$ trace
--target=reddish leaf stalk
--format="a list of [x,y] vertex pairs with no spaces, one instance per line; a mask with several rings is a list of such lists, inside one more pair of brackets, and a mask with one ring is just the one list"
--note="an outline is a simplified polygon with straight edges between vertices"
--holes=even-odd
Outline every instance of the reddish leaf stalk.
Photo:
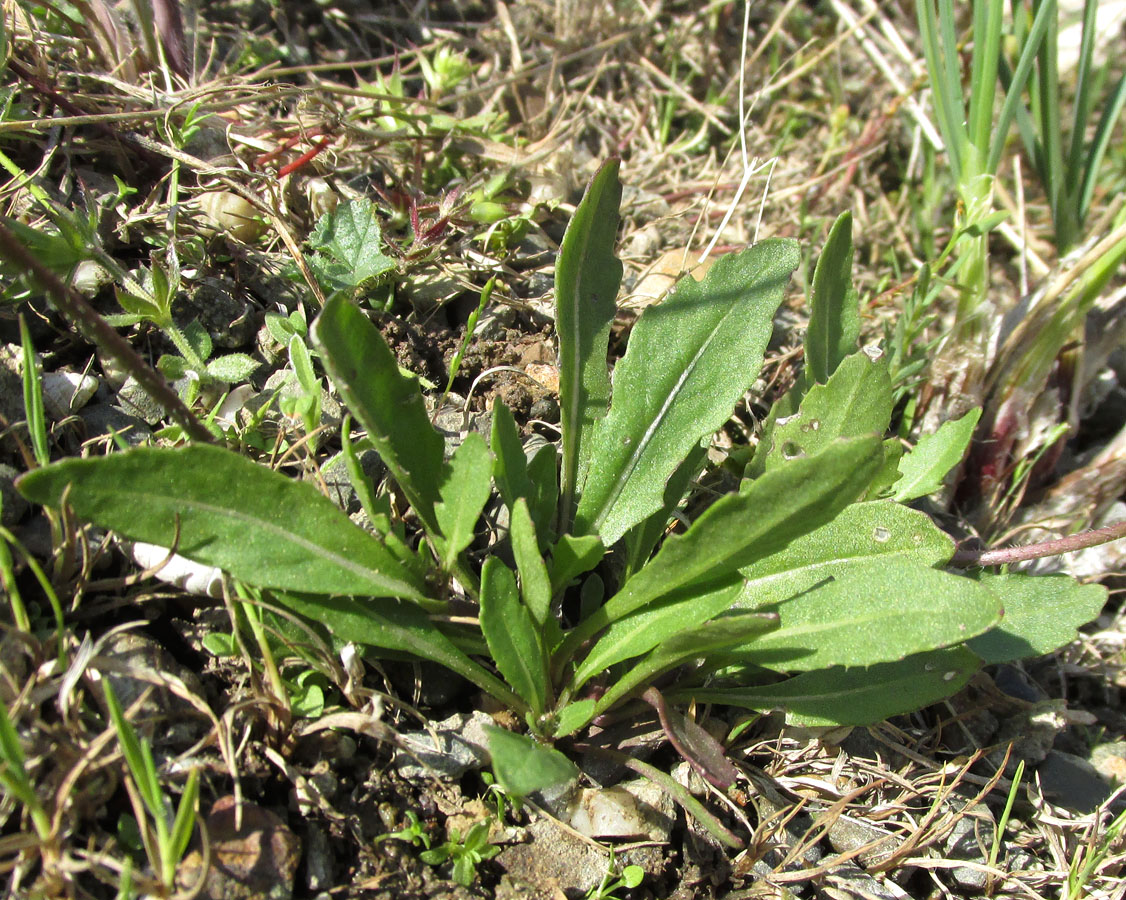
[[1025,546],[989,550],[983,549],[958,549],[950,560],[950,565],[962,567],[1003,565],[1054,556],[1061,553],[1078,551],[1103,544],[1126,537],[1126,521],[1101,528]]

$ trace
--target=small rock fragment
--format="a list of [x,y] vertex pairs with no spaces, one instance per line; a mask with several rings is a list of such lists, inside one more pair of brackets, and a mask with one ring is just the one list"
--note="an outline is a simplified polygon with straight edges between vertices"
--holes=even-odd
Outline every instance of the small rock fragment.
[[[236,802],[233,796],[223,796],[215,802],[206,821],[210,843],[210,864],[203,878],[202,888],[196,896],[202,900],[291,900],[294,880],[301,854],[301,841],[280,818],[271,811],[250,803],[243,803],[241,809],[241,827],[236,828]],[[178,874],[178,882],[182,888],[189,889],[198,883],[203,862],[199,849],[193,847],[182,861]]]

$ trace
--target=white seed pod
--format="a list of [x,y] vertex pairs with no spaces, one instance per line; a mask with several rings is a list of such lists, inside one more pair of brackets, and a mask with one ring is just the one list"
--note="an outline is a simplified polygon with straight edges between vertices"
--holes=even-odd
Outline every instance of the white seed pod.
[[113,274],[106,268],[94,260],[82,260],[77,264],[71,278],[71,285],[85,297],[92,298],[98,294],[101,289],[114,280]]
[[216,598],[222,598],[222,571],[218,568],[196,563],[177,554],[169,555],[168,548],[142,542],[134,542],[129,553],[137,564],[146,569],[157,569],[151,574],[159,581],[179,587],[188,593]]
[[304,188],[311,214],[317,219],[334,211],[339,203],[340,196],[328,182],[322,178],[314,177],[307,180]]
[[50,372],[42,374],[41,379],[44,407],[49,416],[56,421],[64,419],[86,405],[97,391],[100,382],[95,376],[70,372]]
[[249,243],[254,241],[265,233],[268,227],[261,214],[246,198],[232,191],[213,191],[202,194],[198,199],[199,206],[211,231],[215,233],[223,233],[238,240]]

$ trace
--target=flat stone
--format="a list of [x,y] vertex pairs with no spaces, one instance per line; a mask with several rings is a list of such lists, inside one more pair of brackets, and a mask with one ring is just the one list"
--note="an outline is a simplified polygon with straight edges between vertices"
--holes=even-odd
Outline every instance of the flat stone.
[[663,842],[668,840],[674,823],[675,808],[666,794],[650,782],[635,781],[629,784],[605,788],[585,788],[578,791],[573,803],[570,818],[570,825],[583,835],[600,839],[613,838],[644,839]]
[[[210,864],[203,878],[202,888],[196,896],[202,900],[292,900],[295,876],[301,855],[301,841],[276,814],[255,804],[243,803],[241,809],[241,826],[236,828],[236,802],[233,796],[223,796],[215,802],[206,820],[210,843]],[[198,883],[203,862],[200,850],[194,846],[181,863],[177,878],[180,886],[186,890]]]
[[[507,846],[494,860],[507,871],[505,896],[527,898],[531,900],[556,900],[561,893],[569,897],[584,895],[598,885],[607,871],[608,857],[605,853],[560,827],[550,819],[538,818],[527,827],[531,842]],[[665,853],[660,847],[640,847],[618,854],[615,861],[617,866],[638,865],[645,869],[647,876],[658,876],[665,866]]]
[[1095,746],[1091,753],[1090,760],[1097,772],[1104,778],[1117,785],[1126,784],[1126,741],[1116,741],[1103,743]]
[[[944,855],[946,859],[971,861],[983,865],[987,864],[989,850],[993,843],[996,826],[991,810],[984,804],[978,804],[956,822],[950,834],[944,843]],[[954,884],[959,890],[976,893],[982,891],[986,886],[989,876],[984,870],[975,866],[960,866],[940,872],[940,877]]]
[[1077,756],[1052,749],[1036,770],[1045,798],[1054,804],[1076,812],[1085,813],[1092,812],[1110,796],[1111,788],[1100,776],[1097,769],[1089,762]]
[[404,748],[397,749],[393,761],[401,776],[408,780],[425,780],[435,775],[449,779],[457,779],[472,769],[479,768],[488,763],[487,739],[484,726],[492,723],[491,717],[481,711],[475,711],[470,715],[459,713],[433,725],[431,730],[437,738],[437,745],[430,731],[400,733],[399,738]]
[[857,861],[864,867],[875,865],[891,856],[903,842],[901,837],[891,834],[875,825],[847,816],[841,815],[828,830],[828,839],[834,850],[839,853],[850,853],[866,845],[873,845],[856,856]]

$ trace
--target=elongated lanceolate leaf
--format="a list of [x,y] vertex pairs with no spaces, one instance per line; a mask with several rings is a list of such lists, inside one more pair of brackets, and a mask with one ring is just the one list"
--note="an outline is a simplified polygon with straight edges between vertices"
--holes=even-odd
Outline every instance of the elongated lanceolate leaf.
[[488,557],[482,571],[479,619],[482,630],[497,668],[516,692],[530,707],[535,716],[540,716],[545,709],[548,685],[547,662],[539,632],[527,608],[521,601],[514,575],[498,557]]
[[58,505],[69,485],[67,500],[78,516],[136,540],[171,547],[179,529],[176,551],[189,559],[220,568],[249,583],[272,588],[319,593],[345,593],[425,599],[425,587],[398,562],[380,541],[362,530],[310,484],[297,482],[220,447],[199,445],[176,449],[141,448],[97,459],[69,460],[31,472],[19,479],[19,490],[34,502]]
[[511,510],[519,498],[527,498],[533,493],[527,470],[527,460],[512,413],[499,399],[493,403],[490,445],[495,458],[494,475],[497,490],[505,504]]
[[632,578],[608,602],[569,633],[561,652],[571,651],[590,635],[645,605],[688,584],[715,584],[742,568],[785,547],[790,541],[829,522],[862,493],[882,461],[881,440],[876,435],[838,441],[818,455],[796,460],[753,481],[746,491],[723,497],[702,514],[686,533],[668,538],[654,558]]
[[840,215],[832,227],[817,263],[814,275],[810,319],[804,342],[807,372],[814,382],[824,384],[846,357],[856,352],[860,326],[857,296],[852,284],[853,242],[851,213],[845,212]]
[[470,433],[459,447],[444,470],[444,478],[438,490],[442,501],[435,505],[435,513],[441,536],[434,535],[435,544],[439,549],[443,567],[450,570],[458,556],[472,542],[476,524],[491,493],[491,479],[493,458],[480,434]]
[[551,615],[551,604],[552,594],[550,576],[540,551],[535,528],[525,501],[521,498],[514,506],[511,512],[510,538],[514,557],[520,577],[524,602],[538,627],[542,629],[556,624]]
[[784,465],[798,457],[814,454],[838,438],[873,433],[883,434],[889,426],[894,398],[885,360],[874,362],[863,353],[856,353],[844,360],[825,384],[814,385],[802,399],[797,413],[786,418],[776,420],[769,439],[773,443],[765,461],[766,469]]
[[496,677],[471,659],[437,628],[419,607],[400,602],[379,604],[355,598],[283,594],[278,600],[296,612],[324,625],[336,639],[397,652],[432,661],[456,673],[503,702],[521,710],[528,709],[527,704]]
[[639,570],[651,554],[664,534],[672,515],[686,495],[692,480],[704,469],[707,453],[707,440],[693,449],[666,483],[663,507],[629,530],[624,535],[627,571],[631,573]]
[[1006,614],[998,627],[969,641],[967,645],[987,663],[1002,663],[1049,653],[1075,639],[1077,629],[1098,617],[1106,603],[1107,589],[1097,584],[1082,585],[1069,576],[1059,575],[1032,576],[1019,574],[995,575],[981,572],[978,578],[1001,598]]
[[583,485],[575,523],[575,533],[598,533],[608,547],[635,524],[662,508],[666,482],[696,444],[722,426],[759,373],[776,310],[800,257],[796,240],[771,239],[718,260],[701,282],[684,277],[662,303],[648,308],[633,328],[627,352],[615,369],[613,406],[596,428],[589,474]]
[[561,531],[568,531],[575,492],[581,488],[591,455],[590,438],[596,423],[606,414],[610,396],[610,381],[607,369],[608,341],[622,275],[622,264],[613,254],[618,224],[622,187],[618,179],[620,160],[610,159],[595,175],[567,228],[556,265],[556,328],[558,337],[560,381],[559,386],[563,455],[561,479],[562,486]]
[[577,537],[565,534],[561,536],[553,550],[550,573],[551,572],[552,595],[557,594],[567,586],[572,579],[594,568],[602,559],[606,551],[599,538],[595,535]]
[[896,501],[904,502],[928,495],[941,487],[945,477],[963,458],[971,440],[982,411],[978,408],[970,411],[959,419],[945,422],[932,434],[921,437],[913,450],[902,457],[899,463],[900,479],[895,485],[893,496]]
[[900,661],[859,668],[836,667],[802,674],[775,684],[758,687],[689,689],[682,692],[668,692],[670,698],[736,706],[759,710],[784,708],[788,722],[809,726],[873,724],[894,715],[911,712],[956,693],[980,667],[981,661],[964,646],[913,655]]
[[649,684],[658,676],[691,660],[704,657],[733,645],[752,640],[778,626],[777,616],[772,613],[749,613],[745,611],[735,611],[690,630],[684,631],[655,648],[612,684],[596,702],[595,709],[596,715],[608,709],[630,693]]
[[1000,623],[1003,609],[996,595],[972,579],[906,561],[892,560],[881,566],[858,568],[780,603],[753,608],[779,614],[780,627],[737,651],[743,661],[782,671],[806,671],[838,665],[863,666],[899,660],[908,655],[958,644]]
[[747,608],[757,608],[782,601],[813,588],[831,579],[845,577],[858,570],[881,570],[907,563],[920,567],[935,567],[947,562],[955,550],[954,540],[934,525],[927,515],[894,502],[885,500],[854,504],[841,511],[832,521],[792,541],[780,550],[760,559],[740,571],[745,582],[741,595],[734,605]]
[[575,671],[570,683],[573,690],[578,690],[591,678],[610,666],[629,658],[643,654],[677,635],[700,626],[731,607],[742,591],[742,579],[734,578],[731,582],[706,591],[689,592],[689,596],[674,596],[653,604],[611,624]]
[[401,374],[396,360],[383,337],[362,311],[338,296],[329,301],[311,328],[312,339],[333,382],[351,412],[367,431],[369,439],[405,494],[416,514],[431,534],[440,533],[435,516],[434,505],[440,500],[439,487],[443,480],[443,440],[430,423],[417,383]]

